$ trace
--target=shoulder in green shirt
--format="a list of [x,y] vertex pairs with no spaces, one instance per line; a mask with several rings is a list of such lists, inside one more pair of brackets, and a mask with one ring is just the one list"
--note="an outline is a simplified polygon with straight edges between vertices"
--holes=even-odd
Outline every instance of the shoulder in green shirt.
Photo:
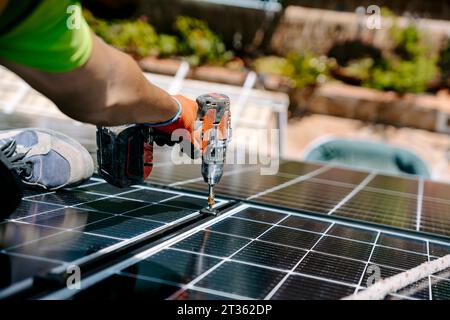
[[[17,24],[4,32],[0,33],[0,57],[17,63],[48,72],[66,72],[81,66],[89,59],[92,49],[92,37],[89,27],[82,15],[81,6],[78,1],[64,0],[42,0]],[[0,14],[0,31],[3,21],[11,20],[11,15],[18,11],[11,7],[22,1],[11,0],[3,13]]]

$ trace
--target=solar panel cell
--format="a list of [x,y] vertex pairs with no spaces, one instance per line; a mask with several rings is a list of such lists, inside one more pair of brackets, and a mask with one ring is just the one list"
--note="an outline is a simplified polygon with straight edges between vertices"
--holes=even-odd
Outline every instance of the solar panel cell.
[[233,262],[226,262],[214,270],[196,284],[198,286],[226,292],[251,298],[262,299],[277,285],[280,280],[284,277],[285,273],[260,267]]
[[78,207],[87,209],[92,210],[115,214],[121,214],[133,210],[140,208],[148,204],[144,202],[140,202],[132,200],[129,200],[121,198],[108,198],[94,201],[79,205]]
[[190,197],[186,196],[182,196],[166,201],[164,201],[163,204],[186,209],[198,210],[203,208],[206,207],[206,200],[203,198]]
[[332,210],[339,202],[353,190],[353,188],[345,186],[338,186],[324,183],[308,181],[304,181],[261,196],[254,199],[257,203],[264,203],[274,205],[278,205],[282,207],[308,211],[326,214]]
[[432,242],[431,243],[430,241],[429,246],[430,255],[438,257],[446,256],[444,255],[450,254],[450,246],[447,246],[445,245]]
[[220,232],[227,234],[236,235],[249,238],[256,238],[268,229],[270,228],[270,225],[257,222],[240,219],[234,218],[230,218],[222,221],[209,228],[212,230]]
[[428,197],[446,200],[450,200],[450,185],[433,181],[425,181],[424,184],[424,197]]
[[404,178],[396,176],[381,175],[380,174],[370,181],[367,186],[371,188],[375,188],[383,190],[387,190],[412,194],[417,194],[418,190],[418,180],[411,178]]
[[232,257],[234,260],[238,260],[275,268],[288,270],[292,269],[299,260],[304,256],[306,252],[305,250],[258,241],[254,241],[247,246],[242,250]]
[[159,202],[161,201],[175,196],[175,194],[166,192],[162,192],[153,190],[145,189],[137,189],[136,191],[125,193],[127,194],[122,194],[121,197],[129,199],[139,200],[152,203]]
[[98,235],[102,235],[116,238],[121,239],[128,239],[144,233],[162,226],[163,224],[158,222],[145,220],[141,219],[136,219],[125,217],[120,217],[116,216],[96,222],[88,225],[83,228],[83,231],[86,232]]
[[335,215],[392,226],[415,230],[416,226],[417,210],[417,199],[396,195],[391,195],[383,193],[364,190],[358,193],[334,212]]
[[366,242],[371,243],[375,240],[377,233],[373,231],[351,227],[342,225],[334,224],[327,233],[327,234],[351,240],[357,240]]
[[363,261],[367,261],[372,250],[372,246],[366,243],[359,242],[338,238],[331,236],[324,236],[317,244],[314,248],[315,251],[346,257]]
[[221,260],[207,256],[172,250],[164,250],[142,261],[123,270],[124,273],[132,274],[155,279],[162,280],[178,284],[184,284],[189,282],[218,263]]
[[28,216],[32,215],[36,215],[41,213],[46,212],[60,208],[62,208],[62,206],[54,204],[50,204],[33,201],[23,200],[20,205],[9,218],[12,219],[17,219]]
[[18,256],[10,254],[6,254],[0,253],[0,290],[17,282],[37,274],[40,274],[52,268],[59,266],[60,264],[54,262],[35,259],[32,257]]
[[358,284],[359,281],[365,268],[365,263],[360,262],[353,260],[328,255],[314,252],[312,252],[305,256],[305,257],[300,264],[295,270],[297,272],[315,276],[323,278],[330,279],[351,284]]
[[8,249],[16,247],[22,245],[26,243],[35,241],[55,234],[61,232],[61,230],[53,228],[41,226],[22,223],[12,222],[0,222],[0,249]]
[[281,162],[279,166],[279,172],[281,173],[285,173],[295,175],[303,175],[318,169],[322,167],[321,165],[310,163],[289,161],[285,162]]
[[119,188],[112,185],[108,183],[96,183],[94,184],[85,186],[81,186],[79,190],[82,191],[89,191],[95,193],[106,195],[113,195],[121,193],[132,190],[134,189],[130,187],[126,188]]
[[249,208],[247,209],[242,211],[234,215],[236,217],[240,217],[268,223],[277,223],[287,215],[276,212],[261,209],[253,208]]
[[112,215],[105,213],[85,210],[81,210],[69,207],[69,208],[60,209],[56,210],[50,212],[32,216],[19,220],[24,221],[29,223],[65,229],[69,229],[81,227],[94,222],[112,217]]
[[319,234],[298,230],[282,227],[275,227],[263,235],[260,239],[270,242],[286,245],[303,249],[310,249],[317,241],[320,237]]
[[355,289],[353,287],[316,279],[295,275],[290,275],[280,288],[273,296],[272,299],[279,300],[307,300],[330,299],[340,299],[353,293]]
[[420,230],[421,231],[449,236],[450,236],[450,203],[434,200],[424,199],[422,203],[422,210]]
[[449,300],[450,298],[450,281],[446,280],[438,279],[440,278],[431,277],[432,289],[432,296],[433,300]]
[[341,168],[331,168],[324,172],[319,174],[314,178],[329,180],[343,183],[347,183],[355,185],[359,184],[367,177],[368,173],[358,171],[348,170]]
[[70,262],[98,251],[119,242],[117,240],[78,232],[63,232],[50,237],[44,238],[18,247],[7,251],[35,256]]
[[170,206],[160,204],[156,204],[137,209],[137,210],[130,211],[124,214],[124,216],[138,218],[166,223],[169,223],[185,217],[195,212],[195,211],[178,207]]
[[302,217],[295,216],[291,216],[286,219],[280,223],[280,225],[309,231],[318,232],[324,232],[330,225],[330,223],[318,220],[315,220]]
[[405,250],[426,254],[427,252],[427,246],[425,241],[417,240],[403,237],[391,234],[381,233],[376,244],[380,245]]
[[40,195],[38,195],[28,198],[28,200],[39,201],[53,204],[57,204],[67,206],[75,205],[87,202],[96,200],[102,198],[102,196],[91,194],[85,192],[77,191],[57,191],[59,192],[47,193]]
[[195,252],[203,253],[221,257],[225,257],[229,256],[241,248],[251,240],[238,237],[227,235],[217,233],[209,231],[201,231],[173,245],[173,247],[190,251]]
[[427,256],[410,252],[376,246],[373,253],[371,260],[372,262],[405,270],[413,268],[428,260]]

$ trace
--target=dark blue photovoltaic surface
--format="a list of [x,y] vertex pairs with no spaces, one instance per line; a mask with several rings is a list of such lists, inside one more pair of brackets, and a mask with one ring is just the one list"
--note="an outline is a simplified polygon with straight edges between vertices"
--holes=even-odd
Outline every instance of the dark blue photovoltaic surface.
[[[93,299],[98,293],[108,289],[110,298],[115,299],[125,296],[136,298],[148,297],[164,299],[339,299],[363,289],[372,283],[373,267],[379,268],[382,277],[392,276],[450,251],[450,246],[425,239],[381,231],[373,228],[341,223],[332,218],[324,220],[291,213],[274,211],[266,208],[242,206],[236,213],[206,225],[191,235],[182,237],[170,246],[126,267],[81,293],[76,295],[75,299]],[[440,273],[389,295],[386,299],[448,299],[450,295],[450,273]],[[128,283],[126,291],[129,295],[124,295],[124,283]]]

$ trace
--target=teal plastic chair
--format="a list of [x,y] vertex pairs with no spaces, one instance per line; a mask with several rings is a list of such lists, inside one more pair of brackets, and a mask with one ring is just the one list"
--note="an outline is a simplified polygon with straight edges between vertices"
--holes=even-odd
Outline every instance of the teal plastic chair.
[[426,178],[430,178],[430,174],[427,166],[421,158],[415,154],[405,149],[378,142],[344,139],[331,139],[318,145],[310,150],[305,156],[306,161],[333,163],[339,165],[346,166],[368,170],[376,170],[382,172],[393,174],[403,174],[420,176]]

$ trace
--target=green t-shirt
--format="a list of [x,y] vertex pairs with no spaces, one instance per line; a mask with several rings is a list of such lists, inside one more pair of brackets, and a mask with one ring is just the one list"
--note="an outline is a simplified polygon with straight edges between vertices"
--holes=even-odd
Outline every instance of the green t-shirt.
[[4,11],[0,15],[0,57],[17,63],[48,72],[64,72],[72,70],[83,65],[89,59],[92,49],[92,38],[90,30],[81,12],[81,7],[78,1],[66,0],[19,0],[10,0]]

